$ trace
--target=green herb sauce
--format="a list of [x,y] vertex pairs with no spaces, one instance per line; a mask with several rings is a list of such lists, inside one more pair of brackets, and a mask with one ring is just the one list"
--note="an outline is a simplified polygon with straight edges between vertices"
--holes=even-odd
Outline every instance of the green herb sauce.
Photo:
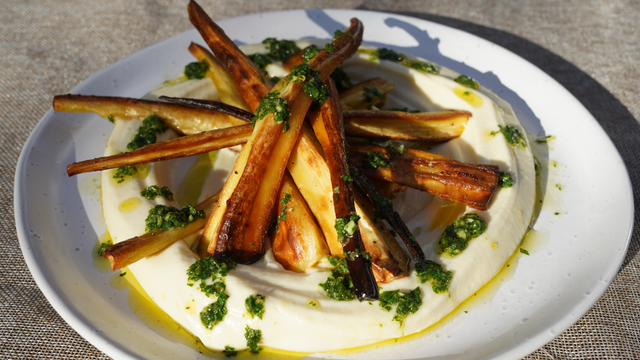
[[335,227],[337,234],[337,240],[343,244],[347,243],[348,241],[358,229],[357,221],[361,218],[353,211],[349,216],[336,219]]
[[396,308],[396,313],[393,318],[393,320],[399,322],[401,327],[405,318],[411,314],[417,312],[422,303],[421,291],[419,287],[416,288],[407,293],[403,293],[398,290],[381,292],[379,300],[379,307],[385,311],[390,312],[395,305]]
[[113,176],[114,179],[118,179],[117,183],[121,183],[124,182],[125,178],[134,176],[139,170],[137,166],[135,165],[126,165],[116,169],[116,171]]
[[305,49],[303,53],[302,58],[304,64],[308,63],[311,59],[315,57],[320,51],[319,49],[313,46],[312,46],[305,48]]
[[216,300],[201,311],[200,316],[201,321],[207,329],[211,329],[220,322],[222,321],[227,313],[226,302],[229,297],[225,292],[226,288],[224,279],[230,270],[234,269],[236,264],[233,260],[228,258],[219,260],[212,257],[207,257],[198,260],[190,266],[187,272],[189,286],[193,286],[197,282],[199,282],[199,289],[209,297],[215,296]]
[[368,169],[376,169],[379,167],[383,167],[390,168],[391,166],[389,162],[383,154],[374,151],[370,151],[366,153],[366,154],[363,160],[363,166]]
[[263,119],[269,114],[273,114],[274,120],[277,124],[284,123],[284,131],[289,130],[289,121],[290,115],[287,101],[279,97],[279,92],[270,92],[261,99],[260,104],[254,113],[254,116],[252,120],[252,125],[255,127],[256,122]]
[[499,131],[492,131],[490,134],[495,136],[496,134],[501,133],[503,134],[506,140],[510,146],[514,147],[518,145],[523,146],[521,147],[526,148],[526,141],[523,135],[519,130],[512,126],[508,125],[505,126],[499,125]]
[[377,48],[370,56],[370,61],[386,60],[394,62],[399,63],[404,66],[412,68],[421,72],[434,74],[438,74],[440,72],[433,65],[425,62],[419,61],[412,61],[408,59],[404,54],[385,48]]
[[157,139],[157,135],[165,132],[168,128],[162,120],[161,118],[154,114],[152,114],[143,120],[141,125],[138,129],[132,140],[127,145],[127,149],[131,151],[135,150],[144,146],[149,145],[155,143]]
[[278,215],[278,220],[285,221],[287,213],[286,212],[287,204],[291,198],[291,195],[287,193],[286,192],[283,198],[280,202],[282,205],[281,211],[279,217]]
[[189,79],[203,79],[210,66],[208,64],[204,59],[199,62],[194,62],[189,64],[185,66],[184,72],[185,76]]
[[318,106],[326,101],[329,92],[326,86],[319,78],[320,72],[311,68],[308,64],[301,64],[294,66],[288,78],[292,82],[304,82],[303,92],[309,95],[313,98],[315,105]]
[[250,352],[254,354],[259,354],[263,347],[259,347],[258,343],[261,339],[261,330],[253,329],[249,328],[251,327],[246,326],[245,329],[245,338],[247,341],[247,345],[250,349]]
[[391,157],[404,154],[405,150],[405,148],[404,144],[401,144],[397,146],[393,146],[392,144],[388,144],[385,148],[390,153]]
[[430,280],[431,282],[432,288],[435,293],[442,293],[448,290],[448,286],[452,278],[452,272],[443,270],[441,265],[430,260],[426,260],[415,264],[416,275],[423,284]]
[[293,41],[289,40],[277,40],[274,38],[267,38],[262,41],[268,51],[268,56],[272,59],[278,61],[283,61],[287,59],[293,55],[301,49]]
[[245,299],[245,305],[247,312],[251,315],[251,319],[257,317],[261,320],[265,310],[264,304],[265,300],[265,296],[258,294],[254,294],[256,295],[251,295]]
[[166,185],[161,188],[156,185],[152,185],[141,191],[140,195],[145,198],[149,200],[153,200],[158,197],[165,197],[168,201],[173,201],[173,194]]
[[349,183],[353,182],[353,178],[349,175],[351,174],[341,174],[341,176],[342,180]]
[[458,255],[466,248],[469,241],[481,235],[486,229],[487,225],[485,221],[476,214],[465,214],[460,219],[456,220],[444,230],[438,241],[443,253],[446,253],[453,257]]
[[335,52],[335,48],[333,44],[331,43],[326,43],[325,46],[325,50],[330,53],[331,53]]
[[225,348],[223,351],[224,356],[229,358],[231,357],[235,357],[238,355],[238,351],[234,348],[230,346],[225,346]]
[[267,55],[257,53],[255,54],[248,55],[248,57],[256,66],[259,69],[263,72],[266,72],[266,67],[270,64],[272,63],[272,59]]
[[526,255],[530,255],[528,251],[522,248],[519,249],[521,253]]
[[198,219],[204,219],[206,218],[204,210],[197,210],[190,205],[186,205],[179,209],[169,206],[161,205],[157,205],[150,209],[145,221],[146,227],[146,231],[159,230],[166,230],[177,227],[184,227]]
[[479,84],[473,79],[465,75],[461,75],[454,79],[455,83],[456,82],[467,87],[474,89],[479,89]]
[[338,92],[344,91],[353,87],[353,83],[348,75],[341,66],[337,66],[330,76],[335,82]]
[[499,175],[498,184],[500,187],[507,188],[512,187],[514,183],[513,182],[511,175],[509,172],[499,172]]
[[325,283],[319,284],[324,290],[329,298],[340,301],[350,301],[355,299],[356,297],[355,293],[353,289],[353,284],[350,277],[346,261],[344,258],[328,256],[328,260],[334,267],[327,279]]

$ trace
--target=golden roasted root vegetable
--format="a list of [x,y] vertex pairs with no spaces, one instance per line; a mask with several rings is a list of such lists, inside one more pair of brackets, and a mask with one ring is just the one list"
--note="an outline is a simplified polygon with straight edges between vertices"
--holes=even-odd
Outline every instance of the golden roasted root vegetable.
[[374,220],[377,218],[373,207],[369,206],[363,193],[358,188],[354,187],[354,191],[356,202],[356,210],[360,217],[359,226],[366,250],[371,255],[372,261],[372,270],[378,283],[388,283],[396,279],[408,276],[410,272],[409,265],[409,259],[404,251],[382,222]]
[[415,238],[397,212],[393,209],[393,205],[389,199],[383,196],[378,190],[357,168],[350,166],[351,175],[355,185],[368,200],[370,205],[375,208],[375,214],[377,218],[384,219],[392,227],[405,243],[407,249],[416,263],[425,260],[425,255]]
[[366,175],[381,179],[398,183],[427,192],[446,199],[462,203],[475,209],[486,210],[496,188],[499,176],[498,166],[493,165],[471,164],[462,163],[447,157],[413,149],[406,149],[403,154],[392,154],[386,149],[378,146],[359,143],[350,143],[350,149],[349,153],[352,164],[357,167]]
[[431,142],[444,142],[460,136],[464,130],[471,113],[466,111],[455,110],[432,112],[411,113],[398,111],[374,110],[352,110],[344,112],[345,122],[345,132],[351,136],[366,138],[377,138]]
[[204,131],[246,124],[246,122],[231,116],[216,111],[199,109],[195,109],[191,107],[163,102],[119,97],[95,96],[75,95],[55,95],[53,102],[54,111],[77,113],[91,112],[110,120],[140,120],[152,114],[162,114],[161,118],[168,126],[178,133],[186,135],[199,133]]
[[67,172],[68,176],[73,176],[81,173],[104,170],[130,165],[147,163],[178,158],[205,153],[216,150],[246,143],[253,129],[251,125],[242,125],[233,127],[209,131],[157,143],[145,146],[136,150],[114,155],[73,163],[67,166]]
[[264,76],[261,72],[253,63],[233,42],[218,25],[214,23],[211,19],[195,1],[189,1],[188,8],[189,17],[191,22],[201,35],[216,57],[222,64],[234,80],[238,90],[249,107],[253,112],[258,106],[262,98],[268,93],[272,86],[268,77]]
[[318,111],[309,111],[308,117],[323,148],[330,174],[331,184],[333,192],[334,213],[336,217],[335,228],[344,254],[356,295],[360,301],[367,300],[376,300],[380,297],[371,265],[373,258],[365,249],[358,223],[359,219],[357,216],[347,156],[341,108],[334,82],[329,78],[328,85],[330,95]]
[[[242,263],[250,263],[259,259],[264,251],[264,238],[269,222],[269,216],[273,207],[288,155],[294,144],[305,113],[310,101],[305,105],[309,97],[298,97],[297,92],[301,91],[302,83],[288,83],[285,89],[279,88],[281,98],[290,101],[296,99],[290,106],[291,116],[290,122],[291,128],[280,136],[283,124],[276,124],[272,121],[273,115],[267,115],[265,119],[257,124],[250,140],[243,150],[234,168],[234,173],[239,172],[239,178],[230,178],[225,185],[219,205],[207,222],[201,245],[208,245],[208,252],[220,256],[230,253],[235,260]],[[247,58],[210,19],[197,4],[192,1],[189,5],[190,18],[214,52],[235,79],[242,94],[250,107],[256,106],[270,84],[265,84],[260,73]],[[361,23],[355,22],[360,31],[353,31],[352,37],[342,36],[334,41],[336,51],[331,53],[323,51],[308,64],[321,72],[321,78],[327,78],[336,66],[354,53],[358,44],[354,39],[361,39]],[[252,88],[257,86],[260,94],[256,96]],[[275,166],[266,167],[267,162],[275,163]],[[260,184],[258,189],[254,184]]]
[[329,253],[324,237],[304,199],[298,190],[290,175],[286,172],[283,179],[276,209],[277,228],[272,236],[272,251],[275,258],[285,269],[296,272],[304,272],[316,264],[321,258],[326,257]]
[[369,109],[373,106],[378,107],[382,107],[386,101],[386,94],[395,88],[394,84],[391,83],[384,79],[378,77],[367,80],[355,85],[351,88],[341,92],[340,95],[340,101],[342,105],[343,111],[358,109]]
[[205,61],[208,65],[206,76],[210,78],[216,87],[220,96],[220,102],[231,105],[246,110],[250,109],[242,97],[233,79],[210,51],[203,47],[192,42],[189,47],[190,53],[200,61]]
[[[110,265],[114,271],[128,266],[146,257],[154,254],[164,249],[170,245],[202,229],[205,223],[205,219],[198,219],[182,228],[179,227],[167,230],[161,230],[149,232],[144,234],[118,243],[107,248],[104,252],[102,256],[110,261]],[[216,193],[199,204],[194,207],[198,210],[203,210],[207,213],[210,213],[218,200],[219,193]]]

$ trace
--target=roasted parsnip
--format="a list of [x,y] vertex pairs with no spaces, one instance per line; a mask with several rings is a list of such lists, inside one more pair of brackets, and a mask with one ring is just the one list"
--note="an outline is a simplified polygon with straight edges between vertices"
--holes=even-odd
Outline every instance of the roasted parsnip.
[[68,176],[73,176],[81,173],[104,170],[130,165],[141,164],[190,156],[205,153],[216,150],[246,143],[253,129],[249,124],[233,127],[209,131],[148,145],[138,149],[120,154],[109,156],[73,163],[67,166],[67,172]]
[[398,111],[374,110],[352,110],[344,112],[345,122],[345,131],[349,136],[365,138],[375,138],[429,142],[443,142],[461,136],[472,113],[465,111],[455,110],[432,112],[413,113]]
[[413,149],[406,149],[403,154],[393,154],[387,149],[377,146],[355,142],[351,142],[349,154],[352,164],[357,167],[366,175],[384,180],[398,183],[427,192],[446,199],[462,203],[476,209],[486,210],[497,186],[499,174],[498,167],[494,165],[472,164],[462,163],[447,157]]
[[247,111],[249,108],[239,91],[233,79],[226,70],[214,56],[212,55],[210,51],[203,47],[192,42],[189,47],[190,53],[200,61],[205,61],[208,65],[206,76],[210,78],[216,87],[220,95],[220,101],[223,103],[240,108]]
[[69,94],[55,96],[53,102],[54,111],[77,113],[91,112],[110,120],[140,120],[152,114],[162,113],[162,120],[177,133],[186,135],[199,133],[204,131],[246,124],[243,120],[216,111],[192,108],[187,106],[164,102],[117,97],[76,95]]
[[285,173],[283,178],[275,214],[275,228],[272,228],[272,251],[276,260],[286,269],[296,272],[304,272],[314,265],[322,258],[330,254],[323,235],[322,231],[317,224],[313,215],[289,174]]
[[[128,266],[146,257],[154,254],[162,250],[172,244],[202,229],[205,223],[205,219],[199,219],[183,227],[179,227],[167,230],[161,230],[149,232],[144,234],[118,243],[107,248],[104,252],[102,256],[110,261],[111,266],[114,271]],[[204,210],[206,214],[210,213],[218,200],[219,193],[216,193],[199,204],[194,207],[198,210]]]
[[340,101],[344,111],[358,109],[369,109],[373,106],[380,108],[386,103],[386,94],[395,88],[394,84],[391,83],[384,79],[377,77],[378,78],[369,79],[355,85],[351,88],[341,92],[340,95]]
[[373,259],[370,254],[366,251],[358,224],[359,218],[356,212],[347,155],[341,108],[334,82],[330,79],[327,83],[331,94],[320,109],[309,112],[308,117],[314,129],[315,134],[323,148],[327,164],[329,168],[333,196],[334,212],[336,219],[335,226],[338,236],[337,240],[342,248],[350,274],[355,274],[351,278],[359,301],[378,299],[379,293],[373,273],[371,264]]

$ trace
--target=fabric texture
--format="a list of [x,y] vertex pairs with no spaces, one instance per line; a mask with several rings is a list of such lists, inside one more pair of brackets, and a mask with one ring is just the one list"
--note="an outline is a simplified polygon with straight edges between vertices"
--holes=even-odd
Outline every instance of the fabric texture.
[[[298,8],[341,8],[394,12],[451,26],[489,40],[521,56],[543,70],[571,92],[593,115],[611,138],[627,166],[634,191],[635,219],[628,253],[618,274],[601,299],[574,325],[525,359],[640,359],[640,347],[640,197],[640,100],[635,91],[640,74],[640,2],[633,0],[576,0],[562,1],[526,0],[515,2],[505,0],[435,1],[311,0],[225,1],[200,0],[201,5],[217,20],[253,13]],[[16,234],[13,204],[13,192],[15,168],[22,146],[39,120],[51,106],[52,95],[65,93],[97,71],[147,46],[191,28],[186,11],[186,1],[156,0],[124,1],[3,0],[0,4],[0,118],[2,125],[0,133],[0,251],[3,255],[0,261],[0,359],[105,359],[109,358],[76,333],[53,309],[35,283],[24,261]]]

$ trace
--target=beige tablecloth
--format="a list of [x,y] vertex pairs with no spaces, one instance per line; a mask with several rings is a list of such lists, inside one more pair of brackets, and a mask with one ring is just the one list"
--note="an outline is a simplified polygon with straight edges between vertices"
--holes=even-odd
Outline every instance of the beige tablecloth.
[[[64,94],[95,72],[124,57],[158,41],[191,28],[186,12],[186,1],[153,0],[124,1],[3,0],[0,4],[0,146],[0,346],[0,359],[104,359],[108,358],[71,329],[51,307],[34,282],[21,254],[16,234],[13,209],[13,185],[16,162],[24,142],[38,121],[50,107],[53,94]],[[505,0],[433,1],[332,1],[202,1],[215,20],[252,13],[295,8],[345,8],[395,12],[447,25],[472,33],[509,49],[542,69],[569,90],[594,116],[612,139],[628,168],[633,186],[635,207],[640,209],[640,124],[640,102],[637,89],[640,78],[640,2],[636,0],[617,0],[554,1],[526,0],[514,2]],[[551,342],[527,357],[527,359],[640,359],[640,215],[636,214],[629,252],[615,280],[594,307],[574,325]]]

